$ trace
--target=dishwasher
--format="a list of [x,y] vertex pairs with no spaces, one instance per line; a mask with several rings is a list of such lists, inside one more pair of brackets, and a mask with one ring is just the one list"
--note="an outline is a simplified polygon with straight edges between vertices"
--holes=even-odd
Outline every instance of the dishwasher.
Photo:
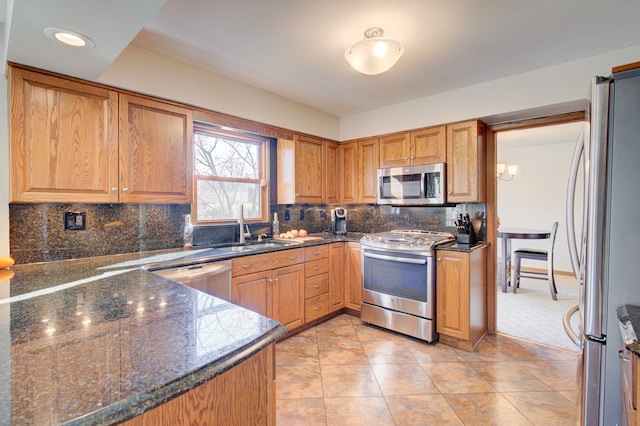
[[156,270],[151,272],[184,285],[230,302],[231,300],[231,260],[185,266],[161,270]]

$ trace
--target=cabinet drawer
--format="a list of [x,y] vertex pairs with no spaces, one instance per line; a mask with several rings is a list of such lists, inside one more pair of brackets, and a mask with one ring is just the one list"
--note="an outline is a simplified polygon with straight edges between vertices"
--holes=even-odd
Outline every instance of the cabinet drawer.
[[305,322],[308,322],[328,314],[328,293],[325,293],[306,300],[305,303]]
[[328,273],[329,269],[329,264],[328,259],[323,259],[305,263],[305,277],[308,277],[326,273]]
[[315,296],[328,292],[329,284],[329,279],[328,274],[322,274],[305,279],[305,300]]
[[232,259],[232,276],[237,276],[252,273],[275,269],[304,262],[304,248],[285,250],[273,253],[268,253]]
[[329,257],[328,256],[328,245],[326,244],[310,247],[305,248],[305,259],[307,262],[325,258]]

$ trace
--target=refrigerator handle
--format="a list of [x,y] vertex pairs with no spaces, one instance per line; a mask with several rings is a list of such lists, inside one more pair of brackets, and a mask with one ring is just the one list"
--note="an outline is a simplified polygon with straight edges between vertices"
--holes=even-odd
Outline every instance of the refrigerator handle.
[[566,213],[567,237],[572,268],[576,279],[580,279],[580,266],[581,260],[578,255],[575,233],[575,196],[576,182],[579,170],[580,160],[584,150],[584,133],[581,132],[577,141],[572,160],[566,197]]

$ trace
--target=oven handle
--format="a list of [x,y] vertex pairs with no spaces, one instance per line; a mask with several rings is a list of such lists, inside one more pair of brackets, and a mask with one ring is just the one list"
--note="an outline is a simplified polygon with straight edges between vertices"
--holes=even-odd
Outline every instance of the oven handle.
[[388,255],[376,254],[364,252],[362,256],[382,260],[386,260],[406,263],[417,264],[426,264],[428,259],[424,258],[420,259],[416,258],[409,258],[393,256]]

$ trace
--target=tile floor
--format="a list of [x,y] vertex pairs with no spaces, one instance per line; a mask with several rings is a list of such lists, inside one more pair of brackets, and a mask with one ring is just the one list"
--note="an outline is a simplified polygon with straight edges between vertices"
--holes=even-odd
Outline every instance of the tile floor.
[[289,338],[277,344],[277,422],[278,426],[295,425],[512,425],[575,425],[576,354],[498,335],[487,337],[472,354],[440,343],[430,345],[415,339],[365,324],[356,317],[344,314]]

